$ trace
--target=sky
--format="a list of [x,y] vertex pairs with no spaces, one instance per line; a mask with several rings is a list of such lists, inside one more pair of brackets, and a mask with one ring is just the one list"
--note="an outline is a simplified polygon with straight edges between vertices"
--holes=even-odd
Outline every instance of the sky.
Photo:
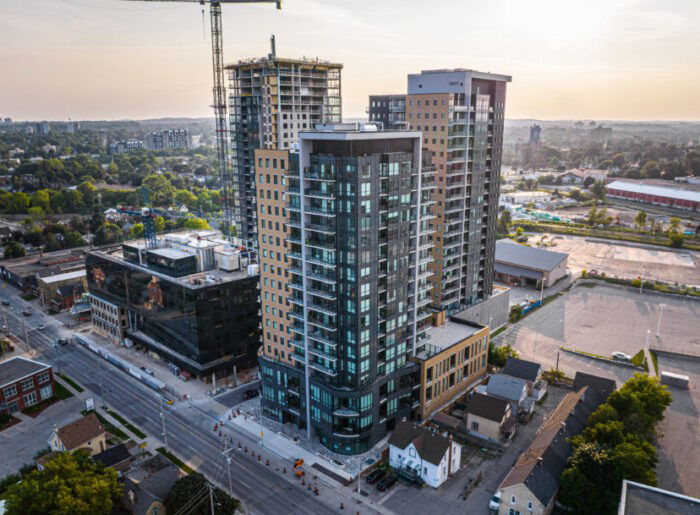
[[[626,120],[700,120],[700,1],[694,0],[359,0],[284,0],[281,12],[271,4],[224,5],[224,56],[227,63],[268,54],[270,33],[276,35],[278,57],[316,57],[342,63],[343,117],[364,117],[368,94],[405,93],[407,74],[437,68],[467,68],[511,75],[506,102],[507,118]],[[0,5],[0,116],[23,120],[133,119],[211,116],[211,61],[208,12],[203,18],[200,3],[109,0],[1,0]]]

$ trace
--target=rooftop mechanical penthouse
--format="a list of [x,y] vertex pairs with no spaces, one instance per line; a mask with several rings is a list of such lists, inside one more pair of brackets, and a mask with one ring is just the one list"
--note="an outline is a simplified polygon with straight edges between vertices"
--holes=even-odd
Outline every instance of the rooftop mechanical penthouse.
[[208,379],[211,374],[230,372],[235,365],[240,368],[255,364],[256,351],[259,344],[257,285],[257,265],[250,263],[247,254],[236,249],[217,231],[181,231],[157,237],[155,248],[148,248],[143,241],[129,241],[121,245],[95,249],[87,253],[86,266],[94,325],[117,343],[127,345],[136,344],[162,359],[197,377]]

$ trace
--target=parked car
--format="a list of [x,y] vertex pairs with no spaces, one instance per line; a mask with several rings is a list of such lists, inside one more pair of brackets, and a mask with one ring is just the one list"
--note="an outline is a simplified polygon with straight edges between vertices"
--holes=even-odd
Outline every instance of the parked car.
[[489,503],[489,509],[494,511],[498,511],[499,510],[502,497],[501,491],[497,491],[491,499]]
[[3,306],[8,306],[10,305],[9,301],[5,300],[2,300],[1,302]]
[[154,376],[154,372],[151,370],[143,366],[139,368],[145,373],[151,376]]
[[624,352],[617,351],[612,353],[613,360],[614,359],[619,361],[630,362],[632,358],[632,357]]
[[382,492],[386,491],[392,487],[396,483],[397,479],[394,475],[388,475],[377,483],[377,490]]
[[22,314],[26,317],[28,317],[32,315],[32,312],[30,310],[26,310],[26,309],[22,311]]
[[372,484],[377,482],[382,479],[385,475],[385,470],[380,469],[376,469],[367,475],[365,479],[366,479],[367,483]]
[[39,324],[37,327],[38,330],[43,330],[47,327],[43,324]]
[[58,343],[58,344],[63,346],[68,344],[68,339],[66,338],[59,338]]

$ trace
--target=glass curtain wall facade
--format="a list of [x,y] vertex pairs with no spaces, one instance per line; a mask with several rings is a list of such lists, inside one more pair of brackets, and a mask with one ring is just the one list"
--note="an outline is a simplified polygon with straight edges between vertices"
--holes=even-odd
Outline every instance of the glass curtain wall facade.
[[93,252],[86,255],[86,268],[90,295],[125,309],[127,316],[127,335],[168,361],[199,377],[223,370],[230,370],[233,366],[244,367],[253,365],[259,343],[256,291],[257,277],[244,275],[240,278],[219,283],[196,286],[106,255],[102,252]]
[[262,351],[260,361],[263,384],[263,408],[267,416],[279,421],[297,423],[334,452],[350,455],[367,451],[404,417],[411,418],[419,404],[418,365],[410,361],[430,321],[430,269],[432,238],[432,216],[429,211],[435,186],[432,168],[421,166],[420,139],[416,132],[329,131],[302,133],[298,168],[290,169],[287,176],[287,208],[289,277],[288,294],[291,365]]

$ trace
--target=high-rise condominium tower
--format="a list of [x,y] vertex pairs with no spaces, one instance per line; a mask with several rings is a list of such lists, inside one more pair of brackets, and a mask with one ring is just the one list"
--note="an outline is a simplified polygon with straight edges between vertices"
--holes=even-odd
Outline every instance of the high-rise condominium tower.
[[240,239],[256,242],[255,197],[255,183],[253,161],[255,149],[288,149],[298,142],[298,131],[312,128],[314,124],[340,122],[342,114],[340,81],[342,65],[316,59],[285,59],[276,57],[273,44],[273,52],[264,58],[243,60],[227,67],[230,81],[229,111],[231,135],[230,153],[236,186],[235,213],[240,222]]
[[263,407],[265,415],[279,421],[296,423],[337,453],[354,454],[368,450],[404,417],[410,417],[419,402],[419,365],[410,359],[422,347],[424,332],[431,326],[429,268],[432,256],[430,203],[436,185],[431,167],[421,167],[420,132],[380,132],[373,126],[343,124],[300,133],[300,153],[263,149],[256,151],[256,166],[263,345],[258,357],[263,380]]

